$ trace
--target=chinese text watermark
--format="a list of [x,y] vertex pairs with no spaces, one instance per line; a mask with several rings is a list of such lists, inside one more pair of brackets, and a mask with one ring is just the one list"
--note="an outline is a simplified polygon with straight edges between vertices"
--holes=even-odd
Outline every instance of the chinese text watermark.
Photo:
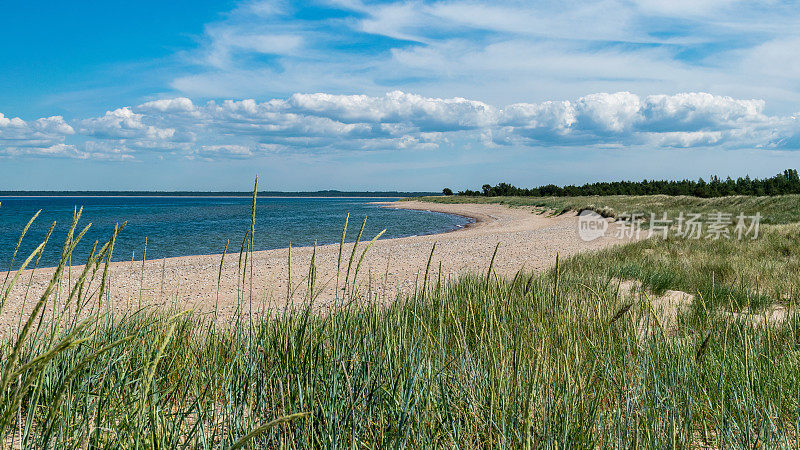
[[[643,213],[621,214],[615,219],[616,226],[610,235],[619,239],[637,239],[645,237],[659,237],[665,239],[671,236],[690,239],[708,239],[713,240],[726,239],[758,239],[760,222],[762,217],[760,213],[749,215],[742,213],[736,214],[717,211],[705,214],[680,212],[671,217],[665,212],[660,214],[652,213],[647,214]],[[583,241],[590,241],[606,236],[609,232],[609,220],[592,210],[582,210],[578,216],[578,234]]]

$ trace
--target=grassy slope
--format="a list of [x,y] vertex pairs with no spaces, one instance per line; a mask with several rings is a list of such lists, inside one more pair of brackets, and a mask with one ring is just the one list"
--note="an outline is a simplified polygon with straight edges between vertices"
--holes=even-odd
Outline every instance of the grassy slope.
[[598,252],[577,255],[566,262],[564,266],[589,276],[638,280],[657,294],[669,289],[702,295],[706,303],[736,309],[746,308],[756,309],[777,303],[790,303],[798,300],[800,292],[800,224],[763,226],[758,240],[721,239],[716,241],[705,239],[697,240],[671,237],[667,239],[653,238],[626,245],[612,247]]
[[[404,297],[386,308],[371,306],[338,308],[320,317],[301,309],[276,318],[243,323],[236,329],[218,327],[198,317],[186,316],[170,320],[162,313],[140,313],[112,322],[101,321],[77,335],[89,341],[61,353],[34,378],[19,414],[29,420],[27,444],[32,448],[86,441],[96,446],[193,446],[226,447],[270,419],[297,413],[311,414],[265,432],[254,441],[260,446],[324,447],[345,446],[429,448],[433,446],[487,447],[535,445],[540,448],[613,446],[659,448],[715,442],[731,447],[773,446],[794,438],[800,409],[797,357],[800,320],[795,312],[788,326],[763,328],[710,316],[689,316],[681,322],[680,339],[659,331],[646,304],[639,301],[612,322],[624,303],[613,285],[566,267],[557,277],[554,272],[506,280],[467,276],[415,296]],[[94,359],[93,353],[123,337],[132,340]],[[47,416],[62,385],[67,386],[53,416]],[[35,337],[40,346],[50,339],[47,326]],[[90,362],[70,380],[69,375],[82,359]],[[34,345],[25,361],[46,350]],[[653,331],[642,336],[643,325]]]
[[677,217],[679,212],[708,213],[720,211],[730,213],[735,216],[741,213],[752,215],[759,211],[764,218],[762,223],[777,224],[800,222],[800,195],[792,195],[765,197],[735,196],[706,199],[688,196],[675,196],[656,195],[652,196],[595,196],[573,197],[474,197],[452,196],[418,197],[413,200],[443,203],[497,203],[513,206],[532,206],[551,211],[561,212],[567,210],[578,210],[589,207],[600,209],[609,208],[616,215],[627,213],[655,213],[659,215],[666,212],[670,218]]
[[600,209],[609,208],[616,212],[667,213],[669,218],[676,218],[679,212],[705,214],[716,211],[733,213],[734,218],[740,211],[749,216],[759,211],[763,217],[759,238],[755,240],[722,239],[717,241],[705,239],[688,239],[671,236],[666,240],[657,238],[622,246],[613,247],[599,252],[579,255],[566,262],[565,267],[577,269],[587,277],[638,280],[657,294],[669,289],[702,295],[704,302],[736,309],[747,308],[757,309],[776,303],[791,303],[800,295],[800,195],[768,197],[726,197],[707,199],[692,197],[659,196],[556,197],[425,197],[423,201],[442,202],[500,203],[512,206],[533,206],[552,211],[577,210],[588,207]]

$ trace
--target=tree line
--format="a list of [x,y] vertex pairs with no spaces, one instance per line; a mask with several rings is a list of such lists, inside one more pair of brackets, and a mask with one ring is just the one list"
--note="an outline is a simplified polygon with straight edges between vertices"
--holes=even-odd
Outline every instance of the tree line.
[[[469,190],[459,191],[457,195],[470,196],[572,196],[613,195],[654,195],[659,194],[675,196],[681,195],[694,196],[706,198],[739,195],[762,196],[771,196],[787,194],[800,194],[800,178],[796,169],[789,169],[772,177],[761,179],[752,179],[748,176],[735,179],[728,177],[724,180],[714,175],[706,182],[702,177],[698,180],[652,180],[603,182],[589,183],[579,186],[575,185],[559,186],[551,184],[533,188],[519,188],[507,183],[500,183],[494,186],[485,183],[480,190]],[[443,190],[444,195],[453,195],[448,187]]]

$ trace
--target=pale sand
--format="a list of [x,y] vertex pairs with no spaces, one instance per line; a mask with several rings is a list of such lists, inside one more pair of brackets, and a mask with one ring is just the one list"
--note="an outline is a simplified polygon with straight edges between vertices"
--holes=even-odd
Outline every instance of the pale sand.
[[[622,242],[610,232],[604,237],[588,242],[581,240],[577,233],[577,216],[573,213],[552,217],[524,207],[516,208],[485,204],[443,204],[408,201],[384,203],[386,207],[426,210],[457,214],[473,218],[477,222],[462,229],[441,234],[378,240],[364,259],[358,282],[359,290],[377,295],[379,300],[389,301],[399,293],[413,291],[416,283],[420,284],[433,243],[437,243],[431,267],[431,280],[438,280],[440,263],[442,279],[467,272],[485,273],[496,245],[500,243],[494,267],[499,274],[512,275],[521,269],[538,270],[553,266],[557,252],[563,258],[581,251],[597,249]],[[128,311],[141,306],[176,306],[181,309],[191,308],[206,313],[214,312],[218,291],[218,315],[224,318],[236,313],[238,303],[237,277],[239,253],[230,253],[225,257],[219,291],[217,285],[221,255],[191,256],[147,261],[142,272],[142,262],[119,262],[110,264],[110,308],[117,311]],[[254,310],[264,303],[273,307],[282,307],[286,303],[288,274],[287,265],[288,248],[254,252],[253,276]],[[335,297],[336,269],[339,248],[338,244],[317,247],[316,257],[318,302],[322,306]],[[306,288],[308,270],[313,248],[292,248],[292,285],[300,300]],[[31,271],[27,271],[13,291],[0,318],[0,330],[16,325]],[[51,277],[54,269],[40,269],[35,271],[25,308],[26,314]],[[360,225],[360,218],[351,218],[348,236],[353,239]],[[344,250],[344,273],[353,244],[346,244]],[[356,259],[372,236],[364,236],[356,254]],[[74,265],[70,271],[73,282],[83,268]],[[250,300],[241,305],[245,314],[250,310]],[[66,276],[61,289],[62,298],[67,286]],[[245,289],[250,293],[249,277]]]

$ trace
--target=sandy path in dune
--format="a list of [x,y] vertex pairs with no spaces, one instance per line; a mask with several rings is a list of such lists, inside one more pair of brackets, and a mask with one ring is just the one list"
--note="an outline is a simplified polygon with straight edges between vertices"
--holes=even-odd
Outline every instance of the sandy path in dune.
[[[364,259],[357,283],[361,292],[370,292],[384,301],[392,300],[397,293],[412,291],[418,278],[420,282],[433,244],[437,243],[431,270],[431,279],[438,279],[440,263],[442,279],[467,272],[486,272],[496,244],[500,243],[494,266],[498,273],[511,276],[520,269],[539,270],[553,265],[557,253],[564,257],[583,251],[597,249],[622,242],[610,232],[604,237],[588,242],[581,240],[577,233],[577,216],[573,213],[552,217],[529,208],[482,204],[446,204],[407,201],[386,203],[385,207],[428,210],[462,215],[476,219],[474,224],[456,231],[441,234],[378,240]],[[102,307],[120,311],[135,309],[139,306],[174,306],[212,313],[216,304],[219,317],[229,317],[239,309],[246,314],[250,307],[249,295],[250,287],[249,274],[245,287],[248,300],[241,302],[241,283],[237,283],[239,268],[239,254],[226,255],[218,290],[218,277],[221,255],[191,256],[147,261],[142,272],[142,262],[113,262],[110,267],[109,302]],[[252,265],[254,310],[262,304],[281,307],[287,302],[288,266],[288,248],[254,252]],[[27,313],[52,276],[53,268],[24,272],[0,316],[0,330],[16,325],[20,312]],[[339,248],[338,244],[317,247],[316,260],[318,301],[322,306],[336,296],[336,270]],[[291,286],[299,300],[306,288],[308,270],[313,248],[292,248]],[[82,270],[82,266],[73,266],[66,272],[55,303],[62,302],[70,279],[75,280]],[[352,250],[351,242],[344,247],[344,268]],[[354,238],[359,224],[352,220],[348,235]],[[356,254],[356,261],[367,243],[362,242]],[[95,280],[90,289],[96,289],[99,283]],[[26,287],[32,277],[25,301]]]

